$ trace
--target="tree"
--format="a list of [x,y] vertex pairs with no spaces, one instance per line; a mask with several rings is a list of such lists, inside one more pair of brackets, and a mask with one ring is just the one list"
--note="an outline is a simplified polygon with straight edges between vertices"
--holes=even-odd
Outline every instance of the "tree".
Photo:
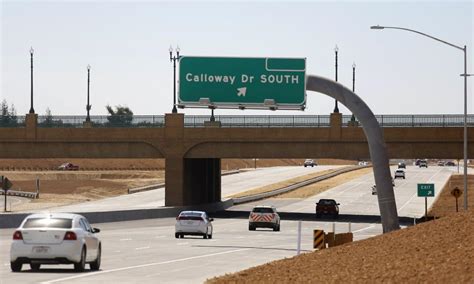
[[0,109],[1,107],[0,122],[0,126],[5,127],[9,127],[17,125],[17,119],[15,107],[14,107],[13,103],[9,109],[6,99],[4,99],[1,104]]
[[63,125],[63,121],[59,119],[60,120],[55,120],[49,107],[47,107],[46,110],[45,114],[44,119],[40,124],[41,125],[44,127],[60,127]]
[[117,126],[126,125],[130,125],[133,119],[133,112],[128,107],[119,105],[115,107],[115,111],[110,105],[107,105],[106,108],[109,113],[109,115],[107,119],[111,125]]

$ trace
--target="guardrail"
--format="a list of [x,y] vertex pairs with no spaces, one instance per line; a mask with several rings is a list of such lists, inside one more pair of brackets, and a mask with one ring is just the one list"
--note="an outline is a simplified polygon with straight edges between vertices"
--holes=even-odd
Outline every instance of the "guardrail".
[[[34,199],[38,198],[37,197],[37,193],[35,192],[29,192],[13,190],[7,190],[7,196],[16,196],[29,198]],[[5,195],[5,191],[2,189],[0,189],[0,195]]]
[[242,197],[232,198],[234,205],[255,201],[275,196],[292,191],[305,186],[327,179],[344,173],[364,168],[370,167],[372,166],[353,166],[349,167],[346,167],[327,174],[296,183],[286,187],[271,191]]
[[[262,128],[285,127],[299,127],[303,128],[320,127],[330,127],[330,115],[303,115],[293,116],[271,115],[216,115],[215,120],[221,122],[221,127],[228,128],[235,128],[258,127]],[[441,114],[437,115],[375,115],[375,116],[381,127],[461,127],[464,123],[464,116],[455,114]],[[164,127],[164,115],[149,115],[115,116],[100,115],[98,116],[90,116],[92,127],[99,128],[101,127],[106,128],[116,127],[129,128],[159,128]],[[82,128],[87,116],[38,116],[38,127],[43,128]],[[204,122],[210,120],[210,116],[206,115],[184,115],[184,127],[193,128],[204,127]],[[25,116],[18,116],[13,120],[4,120],[0,115],[0,128],[13,127],[25,127]],[[351,115],[342,115],[342,126],[347,127],[351,121]],[[474,115],[467,115],[467,123],[469,127],[474,127]]]

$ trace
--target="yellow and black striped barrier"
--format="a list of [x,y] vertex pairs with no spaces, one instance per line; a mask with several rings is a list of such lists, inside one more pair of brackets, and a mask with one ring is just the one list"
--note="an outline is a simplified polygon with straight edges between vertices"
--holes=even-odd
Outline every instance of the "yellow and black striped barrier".
[[313,248],[316,249],[324,249],[325,247],[325,237],[324,230],[314,230],[313,236],[314,236],[313,240],[314,240],[313,244]]

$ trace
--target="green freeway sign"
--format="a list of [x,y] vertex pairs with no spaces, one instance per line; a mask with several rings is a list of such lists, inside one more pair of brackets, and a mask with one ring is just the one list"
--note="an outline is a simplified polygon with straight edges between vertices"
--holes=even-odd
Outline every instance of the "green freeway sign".
[[188,107],[243,108],[290,109],[305,109],[306,95],[305,89],[306,81],[305,71],[306,67],[306,58],[243,58],[221,57],[181,57],[179,63],[179,102],[178,107]]
[[417,184],[418,193],[418,197],[434,197],[435,195],[435,189],[434,184]]

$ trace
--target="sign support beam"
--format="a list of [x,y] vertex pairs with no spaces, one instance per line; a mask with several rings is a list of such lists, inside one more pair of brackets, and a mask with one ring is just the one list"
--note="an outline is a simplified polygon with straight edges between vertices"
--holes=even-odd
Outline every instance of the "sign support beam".
[[337,100],[347,107],[356,117],[360,121],[368,141],[370,154],[373,165],[375,181],[378,191],[377,195],[380,211],[382,224],[384,233],[400,229],[396,204],[391,178],[388,155],[382,131],[373,113],[363,100],[350,90],[338,83],[322,77],[311,75],[307,76],[306,90],[313,91],[325,94]]

